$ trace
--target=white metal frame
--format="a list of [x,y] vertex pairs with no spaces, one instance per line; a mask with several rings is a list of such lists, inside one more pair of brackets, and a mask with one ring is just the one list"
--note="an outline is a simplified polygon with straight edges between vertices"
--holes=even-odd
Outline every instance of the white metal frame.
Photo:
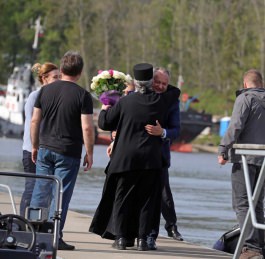
[[16,205],[15,204],[13,195],[10,187],[9,186],[4,184],[0,184],[0,187],[2,187],[8,190],[11,202],[11,203],[13,210],[13,214],[17,215]]
[[[235,149],[235,153],[241,155],[244,173],[246,187],[249,205],[249,209],[240,235],[236,249],[234,254],[233,259],[238,259],[240,255],[246,236],[247,231],[251,225],[256,228],[265,230],[265,225],[257,222],[255,211],[255,207],[257,203],[260,193],[262,189],[265,178],[265,145],[251,144],[234,144],[233,147]],[[247,165],[246,155],[260,156],[264,157],[259,176],[254,190],[253,195],[252,194],[250,181],[249,176],[248,163]]]

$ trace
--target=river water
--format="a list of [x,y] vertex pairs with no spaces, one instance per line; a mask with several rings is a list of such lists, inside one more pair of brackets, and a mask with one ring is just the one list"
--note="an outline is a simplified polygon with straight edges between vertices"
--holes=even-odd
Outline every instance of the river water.
[[[236,224],[235,214],[232,210],[231,199],[231,190],[230,177],[231,165],[220,166],[217,162],[217,155],[206,153],[181,153],[171,152],[172,164],[170,170],[170,183],[178,219],[178,229],[186,241],[209,247],[213,245],[222,234],[231,228]],[[102,188],[105,177],[104,173],[104,169],[108,161],[106,153],[106,146],[96,145],[94,149],[94,161],[93,168],[90,172],[86,172],[81,168],[70,205],[70,209],[93,216],[101,196]],[[21,149],[22,141],[14,139],[0,138],[0,171],[23,171],[21,159],[22,153]],[[24,178],[18,178],[7,181],[5,176],[0,176],[0,182],[8,182],[15,195],[20,195],[23,190]],[[164,220],[161,216],[161,220],[160,235],[167,235],[164,226]],[[83,227],[88,229],[89,225]]]

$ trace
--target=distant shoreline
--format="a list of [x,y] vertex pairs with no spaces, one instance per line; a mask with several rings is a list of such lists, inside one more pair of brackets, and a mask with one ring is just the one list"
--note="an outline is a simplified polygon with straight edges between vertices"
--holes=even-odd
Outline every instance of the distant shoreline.
[[218,152],[218,146],[200,145],[202,144],[192,144],[192,148],[193,152],[206,152],[213,153],[217,154]]

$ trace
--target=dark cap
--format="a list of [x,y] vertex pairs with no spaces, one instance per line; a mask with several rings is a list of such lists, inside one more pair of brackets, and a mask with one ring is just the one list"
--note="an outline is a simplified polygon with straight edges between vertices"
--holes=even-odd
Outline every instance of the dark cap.
[[139,81],[147,81],[153,78],[153,66],[151,64],[145,63],[139,63],[141,64],[136,64],[133,69],[134,71],[134,78]]

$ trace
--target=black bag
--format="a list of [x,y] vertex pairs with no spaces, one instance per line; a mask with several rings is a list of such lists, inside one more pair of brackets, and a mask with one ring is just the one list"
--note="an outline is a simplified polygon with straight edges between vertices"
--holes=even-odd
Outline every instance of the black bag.
[[226,252],[232,254],[234,254],[239,238],[240,234],[240,229],[238,225],[236,225],[230,230],[223,234],[218,241],[214,244],[213,249]]

